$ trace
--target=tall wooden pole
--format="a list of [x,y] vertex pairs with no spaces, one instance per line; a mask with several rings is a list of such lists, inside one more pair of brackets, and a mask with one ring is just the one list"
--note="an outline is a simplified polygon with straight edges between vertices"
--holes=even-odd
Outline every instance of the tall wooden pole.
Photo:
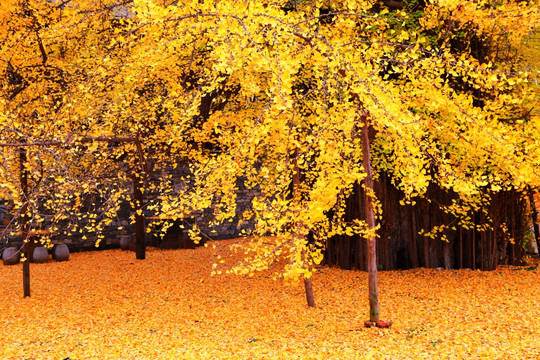
[[[362,135],[363,163],[364,170],[366,174],[365,183],[365,217],[368,228],[371,233],[375,231],[375,217],[370,194],[373,194],[373,179],[370,161],[370,151],[369,128],[367,116],[363,115],[362,118],[363,122]],[[377,266],[376,239],[373,234],[365,240],[367,240],[367,259],[369,296],[370,318],[370,322],[376,322],[380,320],[380,310],[378,297],[377,280]]]
[[19,162],[20,168],[19,177],[22,196],[22,205],[20,213],[20,223],[23,242],[23,251],[25,259],[23,263],[23,297],[30,297],[30,261],[32,257],[33,246],[30,241],[28,227],[28,182],[27,157],[26,148],[21,147],[19,153]]

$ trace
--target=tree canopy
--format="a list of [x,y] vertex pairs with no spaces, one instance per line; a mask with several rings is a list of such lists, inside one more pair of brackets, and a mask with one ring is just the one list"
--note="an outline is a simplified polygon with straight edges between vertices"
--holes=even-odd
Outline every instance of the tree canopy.
[[[120,201],[129,195],[117,185],[137,169],[140,159],[135,155],[124,160],[125,153],[137,151],[134,143],[105,145],[91,139],[139,138],[144,152],[158,170],[177,165],[183,159],[188,159],[191,172],[185,191],[175,192],[164,178],[159,199],[149,205],[158,213],[174,217],[211,207],[218,222],[233,217],[238,178],[260,192],[253,202],[253,210],[244,216],[257,219],[250,242],[241,246],[247,258],[231,271],[249,274],[268,267],[276,258],[287,258],[286,278],[310,277],[315,266],[321,262],[325,238],[340,233],[358,233],[368,237],[375,236],[363,219],[343,222],[344,199],[366,175],[362,162],[361,129],[365,118],[371,129],[374,173],[390,173],[393,183],[405,192],[404,202],[413,202],[424,194],[430,182],[453,191],[459,196],[449,211],[463,216],[462,226],[467,226],[467,211],[483,202],[490,192],[540,187],[540,121],[535,111],[534,74],[519,62],[524,42],[537,26],[538,6],[523,1],[431,1],[396,10],[376,1],[190,1],[142,0],[64,1],[13,0],[5,2],[0,10],[0,124],[2,196],[12,199],[20,210],[27,201],[36,224],[44,221],[38,207],[46,206],[55,213],[53,220],[73,219],[72,203],[94,190],[107,199],[100,215],[77,214],[90,218],[86,231],[96,231],[113,217]],[[17,144],[27,147],[30,193],[23,198],[17,174]],[[300,176],[292,187],[294,175]]]

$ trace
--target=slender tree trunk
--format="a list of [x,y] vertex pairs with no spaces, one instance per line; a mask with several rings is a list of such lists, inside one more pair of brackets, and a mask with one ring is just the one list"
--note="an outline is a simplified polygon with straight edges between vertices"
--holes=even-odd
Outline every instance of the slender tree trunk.
[[491,231],[490,244],[491,248],[490,261],[490,270],[495,270],[498,265],[498,261],[499,255],[498,246],[497,242],[498,242],[497,232],[499,227],[499,223],[501,216],[502,210],[501,212],[502,206],[500,198],[497,198],[494,205],[493,218],[493,230]]
[[342,238],[342,246],[343,244],[341,251],[343,259],[342,264],[343,264],[345,269],[352,269],[353,267],[354,266],[350,263],[355,263],[357,259],[353,259],[351,255],[351,239],[349,236],[343,235]]
[[306,297],[308,305],[308,306],[312,307],[316,307],[313,290],[312,287],[312,283],[311,278],[304,278],[304,282],[306,293]]
[[142,177],[146,178],[149,172],[140,141],[138,135],[135,142],[137,149],[138,155],[141,165],[141,173],[139,177],[135,172],[133,179],[135,206],[135,214],[136,246],[136,259],[143,260],[145,259],[146,249],[146,242],[145,221],[143,209],[144,205],[143,200],[143,194],[141,188],[144,182]]
[[[486,231],[481,231],[480,234],[480,270],[484,271],[485,269],[485,263],[486,253],[485,249],[486,237]],[[485,219],[483,213],[480,213],[480,223],[483,224],[485,223]]]
[[492,256],[491,254],[492,259],[491,268],[490,270],[494,270],[497,268],[498,264],[499,254],[498,250],[497,237],[497,228],[494,228],[494,229],[492,233]]
[[[430,238],[424,235],[423,238],[423,251],[425,263],[424,266],[428,268],[432,267],[432,263],[430,257]],[[423,212],[421,215],[422,219],[421,219],[424,231],[430,229],[430,218],[432,215],[430,212],[429,203],[424,201]]]
[[[370,195],[373,195],[373,179],[370,161],[370,151],[369,128],[366,116],[362,116],[364,122],[362,132],[363,163],[364,171],[366,172],[365,185],[365,217],[368,228],[371,232],[375,230],[375,218]],[[367,254],[368,279],[369,293],[370,321],[375,322],[380,320],[380,312],[378,296],[377,281],[377,264],[376,239],[373,235],[367,238],[367,245],[368,249]]]
[[429,240],[427,236],[423,236],[423,250],[425,262],[425,267],[428,268],[430,267],[430,263],[429,244]]
[[[25,261],[23,263],[23,296],[25,297],[29,297],[31,296],[30,287],[30,260],[27,255],[28,255],[26,250],[24,250],[25,257]],[[25,248],[26,246],[28,244],[25,244]]]
[[[309,307],[316,307],[312,283],[312,279],[313,278],[309,277],[310,278],[304,277],[304,281],[305,291],[307,303]],[[305,256],[305,250],[304,253],[304,258]]]
[[30,288],[30,260],[32,256],[33,247],[29,235],[28,220],[28,182],[27,157],[26,149],[22,146],[19,153],[20,175],[20,183],[23,200],[22,198],[23,204],[21,208],[20,216],[21,230],[24,243],[23,244],[23,251],[25,259],[23,263],[23,297],[30,297],[31,293]]
[[[298,150],[294,153],[293,166],[293,173],[292,177],[293,185],[293,198],[295,205],[299,204],[301,200],[300,187],[299,189],[300,181],[300,173],[298,165]],[[304,281],[305,291],[307,303],[309,307],[316,307],[313,290],[312,282],[312,278],[310,276],[309,278],[304,276]],[[303,225],[301,221],[296,226],[296,232],[295,236],[298,238],[303,236],[301,233],[303,229]],[[302,250],[302,260],[306,262],[306,250]]]
[[476,270],[476,229],[473,228],[472,231],[472,269],[475,270]]
[[463,269],[463,234],[461,226],[459,229],[459,269]]
[[485,254],[484,250],[485,244],[485,231],[482,231],[480,234],[480,270],[485,270],[484,266],[485,260]]
[[515,265],[516,263],[516,244],[514,243],[512,244],[511,245],[511,260],[510,265]]
[[140,177],[135,174],[133,178],[134,195],[135,203],[135,222],[136,244],[136,259],[143,260],[145,259],[146,244],[145,223],[144,215],[143,210],[143,194],[141,190],[141,181]]
[[411,262],[412,268],[416,268],[419,266],[418,257],[418,252],[416,242],[416,228],[415,223],[416,221],[414,212],[414,208],[410,205],[411,219],[411,224],[409,228],[410,240],[410,252]]

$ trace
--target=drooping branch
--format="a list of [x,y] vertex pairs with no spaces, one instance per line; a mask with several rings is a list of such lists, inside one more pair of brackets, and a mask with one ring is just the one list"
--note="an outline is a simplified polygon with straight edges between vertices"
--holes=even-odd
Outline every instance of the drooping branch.
[[136,142],[138,137],[115,137],[99,136],[97,137],[84,137],[71,142],[67,141],[59,141],[47,140],[30,142],[8,143],[0,143],[0,147],[21,147],[44,146],[60,146],[68,148],[75,146],[80,143],[99,142],[107,142],[111,143],[118,142]]

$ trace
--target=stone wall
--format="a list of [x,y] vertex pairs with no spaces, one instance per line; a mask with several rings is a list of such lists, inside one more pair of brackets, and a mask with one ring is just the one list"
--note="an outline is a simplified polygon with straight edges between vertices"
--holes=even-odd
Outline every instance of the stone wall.
[[[250,229],[254,224],[250,221],[240,221],[243,212],[251,208],[251,200],[258,193],[254,190],[245,188],[240,180],[238,184],[236,217],[232,220],[219,225],[209,226],[213,216],[210,211],[197,213],[186,223],[195,223],[203,233],[203,239],[224,239],[237,237],[243,229]],[[134,214],[129,202],[125,202],[117,213],[117,219],[104,229],[105,238],[99,244],[99,249],[115,248],[119,247],[121,236],[134,236],[135,229],[134,224],[130,224],[130,217]],[[75,233],[71,235],[55,235],[51,236],[53,243],[65,243],[72,252],[79,251],[95,250],[97,237],[96,233],[85,234],[85,239],[81,234]],[[12,246],[19,248],[22,244],[22,236],[4,236],[0,238],[0,254],[4,248]],[[11,209],[6,203],[0,202],[0,231],[4,230],[11,217]],[[177,191],[182,191],[181,177],[187,175],[187,170],[181,169],[173,172],[174,186]],[[157,233],[147,233],[147,242],[152,245],[157,243]],[[149,203],[158,193],[145,193],[145,203]],[[145,217],[150,217],[154,215],[151,211],[145,210]],[[132,184],[125,185],[132,191]]]

